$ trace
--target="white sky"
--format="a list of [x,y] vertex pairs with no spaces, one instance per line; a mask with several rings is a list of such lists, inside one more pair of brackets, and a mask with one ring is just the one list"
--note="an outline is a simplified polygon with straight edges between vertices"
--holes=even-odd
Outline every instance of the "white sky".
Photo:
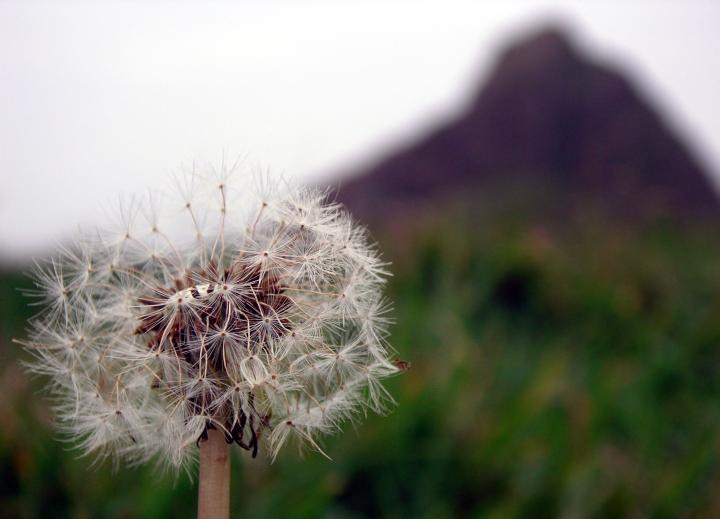
[[616,61],[625,67],[686,137],[714,174],[720,172],[720,2],[502,1],[453,2],[446,0],[419,2],[344,1],[326,2],[145,2],[47,3],[0,0],[0,261],[41,253],[49,245],[73,232],[78,224],[96,220],[103,206],[117,199],[118,192],[129,193],[162,183],[167,174],[195,159],[218,161],[224,149],[229,155],[245,155],[282,173],[312,179],[375,156],[459,109],[491,65],[498,49],[525,30],[549,20],[565,22],[591,54]]

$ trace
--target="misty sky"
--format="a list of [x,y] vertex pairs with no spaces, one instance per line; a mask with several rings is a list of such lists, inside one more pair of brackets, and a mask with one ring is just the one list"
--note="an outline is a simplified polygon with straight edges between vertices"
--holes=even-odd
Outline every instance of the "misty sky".
[[41,253],[50,245],[72,233],[78,224],[97,220],[103,208],[123,194],[162,184],[165,177],[193,160],[218,162],[223,151],[293,177],[318,178],[375,156],[459,110],[492,64],[492,59],[506,42],[549,20],[569,26],[581,45],[595,58],[616,61],[665,112],[716,178],[720,179],[720,35],[720,2],[577,2],[569,1],[543,2],[389,2],[367,1],[333,2],[196,2],[52,3],[0,1],[0,261]]

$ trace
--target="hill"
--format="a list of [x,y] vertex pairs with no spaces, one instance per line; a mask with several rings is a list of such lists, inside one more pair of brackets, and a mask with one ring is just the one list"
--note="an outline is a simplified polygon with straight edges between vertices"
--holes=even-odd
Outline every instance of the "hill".
[[366,171],[359,171],[341,186],[338,196],[358,217],[371,223],[413,219],[419,214],[454,202],[471,206],[533,199],[541,212],[567,219],[590,206],[613,216],[639,221],[717,217],[719,204],[707,174],[654,108],[640,94],[630,80],[612,66],[591,61],[574,47],[570,39],[559,30],[547,29],[510,47],[501,55],[487,82],[482,86],[463,116],[434,129],[414,144],[389,154]]

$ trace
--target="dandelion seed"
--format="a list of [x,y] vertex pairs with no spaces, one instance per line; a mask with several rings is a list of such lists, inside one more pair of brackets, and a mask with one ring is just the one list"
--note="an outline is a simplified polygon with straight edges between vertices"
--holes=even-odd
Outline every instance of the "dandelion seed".
[[264,176],[249,181],[224,164],[211,175],[188,174],[177,179],[175,195],[164,197],[155,192],[121,205],[116,227],[87,233],[34,274],[36,289],[29,294],[45,309],[31,321],[26,348],[35,356],[29,369],[48,378],[60,426],[87,451],[138,464],[153,459],[180,469],[196,456],[196,446],[213,431],[221,431],[227,440],[256,455],[262,440],[272,458],[292,438],[319,450],[318,435],[336,431],[344,420],[367,408],[382,410],[392,399],[379,381],[406,366],[392,361],[386,340],[389,321],[382,291],[388,272],[375,247],[339,204],[329,202],[324,190],[293,188]]

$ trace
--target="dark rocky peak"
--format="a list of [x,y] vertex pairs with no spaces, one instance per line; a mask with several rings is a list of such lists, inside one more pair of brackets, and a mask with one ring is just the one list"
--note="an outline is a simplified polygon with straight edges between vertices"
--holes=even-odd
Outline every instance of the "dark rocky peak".
[[496,74],[517,72],[522,75],[531,70],[536,70],[546,74],[550,69],[560,73],[569,68],[576,67],[582,64],[582,60],[569,40],[561,30],[553,28],[549,28],[506,50],[498,61],[503,67],[497,70]]
[[435,129],[414,144],[390,154],[367,171],[361,172],[342,186],[338,197],[362,217],[381,221],[398,214],[409,215],[441,200],[469,201],[498,197],[498,187],[514,186],[501,191],[506,198],[524,186],[552,193],[551,205],[560,206],[570,215],[589,203],[611,214],[637,219],[717,215],[718,202],[707,175],[680,140],[619,69],[592,61],[578,51],[563,31],[553,28],[536,33],[505,50],[464,115]]

